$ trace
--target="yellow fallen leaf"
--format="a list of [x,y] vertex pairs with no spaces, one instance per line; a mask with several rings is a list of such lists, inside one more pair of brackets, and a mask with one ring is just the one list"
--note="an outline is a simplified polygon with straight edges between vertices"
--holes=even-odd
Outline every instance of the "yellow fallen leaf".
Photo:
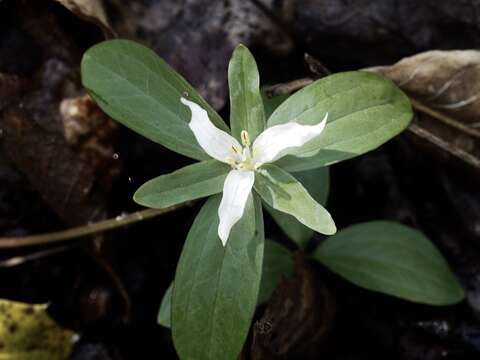
[[69,355],[71,351],[75,335],[72,331],[60,327],[55,321],[51,319],[46,310],[49,305],[43,304],[31,304],[0,299],[0,360],[65,360]]

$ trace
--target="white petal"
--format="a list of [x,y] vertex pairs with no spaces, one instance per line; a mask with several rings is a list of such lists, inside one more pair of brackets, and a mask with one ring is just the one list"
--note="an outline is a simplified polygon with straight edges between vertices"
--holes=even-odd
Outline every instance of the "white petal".
[[242,147],[236,139],[227,133],[217,128],[209,119],[207,111],[205,110],[197,104],[182,97],[180,100],[183,104],[189,107],[191,111],[191,119],[189,126],[198,142],[205,152],[213,158],[219,161],[229,163],[233,160],[236,160],[241,155]]
[[231,170],[227,176],[224,183],[222,199],[218,209],[219,221],[218,234],[224,246],[226,245],[231,229],[241,218],[243,215],[246,203],[254,182],[254,171],[249,171]]
[[302,125],[295,122],[290,122],[268,128],[259,135],[254,142],[253,147],[253,153],[254,161],[258,164],[270,163],[288,154],[290,150],[301,146],[321,134],[325,127],[328,116],[328,112],[318,125]]

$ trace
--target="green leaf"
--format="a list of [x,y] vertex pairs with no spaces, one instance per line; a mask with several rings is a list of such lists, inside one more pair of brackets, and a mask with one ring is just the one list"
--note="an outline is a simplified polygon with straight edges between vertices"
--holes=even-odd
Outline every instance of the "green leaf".
[[[313,198],[315,200],[320,204],[326,206],[329,190],[330,180],[328,167],[319,168],[295,173],[293,175],[305,188]],[[292,216],[280,211],[276,210],[264,202],[265,208],[285,234],[300,247],[304,248],[313,235],[314,231],[301,223]]]
[[277,108],[268,120],[268,127],[290,121],[294,121],[304,124],[317,124],[328,111],[328,120],[325,130],[318,138],[313,140],[296,150],[294,154],[281,159],[275,164],[289,171],[300,171],[328,165],[360,155],[376,148],[401,132],[407,127],[412,118],[412,112],[410,102],[403,92],[390,81],[377,74],[365,72],[346,72],[332,75],[315,82],[292,95]]
[[172,298],[173,286],[173,282],[172,282],[167,289],[162,299],[157,319],[157,323],[162,326],[169,328],[171,327],[171,308]]
[[265,124],[265,117],[262,98],[259,87],[259,76],[257,66],[254,58],[248,49],[242,45],[238,45],[234,51],[229,64],[228,73],[228,78],[230,93],[230,123],[233,135],[240,140],[240,134],[242,130],[246,130],[249,134],[251,141],[264,130]]
[[383,221],[375,221],[366,223],[357,224],[340,231],[320,245],[313,254],[313,258],[319,261],[333,271],[359,286],[416,302],[434,305],[445,305],[457,303],[464,298],[464,292],[441,254],[433,244],[421,233],[406,226],[391,222]]
[[263,266],[261,284],[257,303],[262,304],[268,301],[277,287],[283,277],[292,277],[294,270],[294,264],[291,252],[284,246],[274,241],[266,239],[265,244]]
[[163,208],[183,202],[216,194],[222,191],[224,181],[230,168],[229,166],[215,160],[210,160],[192,164],[180,169],[169,174],[160,176],[149,181],[142,185],[134,194],[134,200],[141,205],[154,208]]
[[181,76],[151,50],[137,43],[126,40],[112,40],[95,45],[84,54],[81,65],[82,81],[90,94],[102,109],[111,117],[147,138],[181,154],[200,160],[209,159],[208,155],[201,149],[188,125],[191,117],[190,110],[179,101],[182,96],[197,103],[207,111],[212,122],[222,130],[228,131],[228,128],[220,117]]
[[221,196],[217,195],[208,200],[196,218],[190,230],[177,267],[172,298],[172,330],[175,347],[181,359],[209,360],[213,359],[234,360],[239,354],[248,333],[256,305],[260,285],[264,242],[263,222],[260,199],[253,193],[249,198],[243,217],[232,229],[227,245],[223,247],[218,235],[218,208]]
[[[268,301],[281,280],[283,276],[288,277],[292,276],[294,267],[292,255],[288,249],[282,245],[268,239],[265,240],[263,266],[262,275],[257,303],[258,304],[262,304]],[[158,324],[168,328],[171,328],[171,305],[173,282],[172,282],[166,291],[161,302],[157,320]]]
[[299,222],[320,233],[330,235],[336,233],[336,227],[330,215],[326,209],[315,201],[304,187],[290,174],[275,165],[270,164],[262,166],[261,170],[256,172],[254,187],[265,202],[273,208],[294,216]]

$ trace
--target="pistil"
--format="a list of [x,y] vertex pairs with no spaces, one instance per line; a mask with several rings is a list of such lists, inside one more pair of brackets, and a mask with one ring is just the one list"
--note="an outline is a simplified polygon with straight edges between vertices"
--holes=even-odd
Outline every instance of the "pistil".
[[256,169],[252,156],[250,148],[251,144],[248,132],[244,129],[241,133],[241,141],[243,146],[241,152],[233,146],[232,147],[233,152],[237,155],[237,160],[228,163],[235,169],[245,171],[252,171]]

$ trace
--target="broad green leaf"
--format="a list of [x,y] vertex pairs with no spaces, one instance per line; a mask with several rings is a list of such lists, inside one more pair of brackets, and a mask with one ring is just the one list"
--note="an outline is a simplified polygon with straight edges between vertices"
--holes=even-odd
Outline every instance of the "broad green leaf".
[[275,209],[294,216],[299,222],[320,233],[330,235],[336,233],[336,227],[330,215],[326,209],[313,199],[306,189],[290,174],[275,165],[270,164],[262,166],[261,170],[256,173],[254,187],[266,203]]
[[157,319],[157,323],[162,326],[169,328],[171,327],[171,305],[172,299],[173,283],[173,281],[167,289],[162,299]]
[[257,303],[262,304],[268,301],[277,287],[283,277],[289,277],[293,275],[294,269],[294,264],[292,254],[286,247],[274,241],[266,239],[265,243],[264,258],[263,263],[262,278]]
[[30,304],[0,299],[0,359],[5,360],[64,360],[68,358],[73,346],[75,335],[72,331],[61,328],[57,323],[52,320],[48,314],[46,304]]
[[[271,240],[265,240],[263,266],[262,275],[257,303],[258,304],[262,304],[268,301],[281,280],[283,276],[290,277],[293,273],[294,264],[293,262],[292,253],[285,247]],[[157,320],[158,324],[168,328],[171,328],[171,305],[173,282],[172,282],[166,291],[161,302]]]
[[268,127],[290,121],[294,121],[304,124],[317,124],[328,111],[328,120],[325,130],[318,138],[311,141],[295,151],[292,155],[280,159],[276,164],[289,171],[300,171],[328,165],[360,155],[376,148],[404,130],[408,125],[412,117],[411,105],[405,94],[390,81],[377,74],[365,72],[346,72],[332,75],[316,81],[292,95],[277,108],[267,121]]
[[177,267],[172,298],[172,333],[175,346],[181,359],[209,360],[214,359],[235,360],[239,354],[247,335],[255,309],[260,285],[264,242],[263,222],[260,199],[253,193],[249,198],[243,217],[232,229],[227,245],[223,247],[218,235],[218,208],[221,196],[217,195],[208,200],[196,218],[190,230]]
[[342,230],[322,243],[314,252],[313,257],[333,271],[359,286],[416,302],[434,305],[445,305],[457,303],[464,298],[464,292],[441,254],[433,244],[420,232],[400,224],[384,221],[376,221],[354,225]]
[[153,51],[137,43],[126,40],[113,40],[103,42],[90,48],[84,55],[81,64],[82,82],[90,94],[102,109],[109,115],[116,120],[147,138],[181,154],[200,160],[209,159],[208,155],[201,149],[188,125],[191,117],[190,110],[179,101],[182,96],[197,103],[207,111],[212,122],[222,130],[228,131],[228,128],[220,117],[181,76],[177,73]]
[[134,194],[134,200],[141,205],[154,208],[162,208],[174,205],[182,202],[200,198],[216,194],[222,191],[224,181],[230,168],[229,166],[215,160],[210,160],[192,164],[180,169],[169,174],[160,176],[149,181],[142,185]]
[[[324,206],[326,205],[329,191],[330,180],[328,167],[319,168],[295,173],[293,175],[305,188],[308,192],[319,204]],[[299,247],[304,248],[313,235],[314,231],[301,223],[292,216],[283,212],[276,210],[267,204],[264,203],[267,210],[277,224],[291,240],[295,242]]]
[[262,98],[259,87],[259,76],[257,66],[254,58],[248,49],[242,45],[238,45],[234,51],[229,64],[228,73],[228,78],[230,93],[230,125],[232,129],[232,135],[239,139],[242,130],[246,130],[249,134],[251,141],[264,130],[265,124],[265,117]]

